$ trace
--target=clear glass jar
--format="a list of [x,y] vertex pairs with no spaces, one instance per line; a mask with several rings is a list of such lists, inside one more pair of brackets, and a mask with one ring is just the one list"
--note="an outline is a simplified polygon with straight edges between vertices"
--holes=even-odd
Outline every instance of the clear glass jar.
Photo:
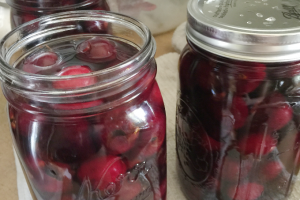
[[[8,102],[8,111],[14,145],[34,197],[41,200],[56,199],[110,199],[118,200],[141,199],[162,200],[166,198],[166,123],[164,106],[161,94],[155,79],[156,65],[154,57],[156,46],[148,28],[144,25],[132,18],[103,11],[75,11],[60,13],[40,18],[18,27],[3,38],[0,43],[1,53],[1,68],[2,90]],[[96,22],[108,23],[112,34],[96,34],[83,31]]]
[[7,4],[11,5],[11,10],[10,14],[11,20],[11,28],[14,28],[22,24],[37,18],[43,16],[60,12],[68,11],[83,10],[110,10],[105,0],[63,0],[59,1],[55,0],[36,0],[32,1],[22,0],[6,0]]
[[300,157],[299,144],[300,140],[299,127],[300,122],[299,113],[300,103],[299,92],[300,84],[299,80],[300,74],[300,30],[297,19],[290,17],[291,8],[282,1],[256,1],[251,2],[237,1],[229,7],[221,2],[213,1],[192,0],[188,5],[187,44],[181,55],[179,63],[179,77],[180,81],[177,108],[176,129],[177,169],[180,179],[181,187],[188,200],[208,199],[229,200],[282,200],[287,198],[292,192],[299,171]]

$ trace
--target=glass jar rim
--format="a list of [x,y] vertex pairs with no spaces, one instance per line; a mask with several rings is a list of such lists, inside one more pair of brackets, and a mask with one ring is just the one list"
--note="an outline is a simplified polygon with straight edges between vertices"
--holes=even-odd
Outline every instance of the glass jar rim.
[[[79,11],[63,12],[42,17],[23,24],[10,32],[0,40],[0,79],[4,82],[14,82],[17,77],[27,78],[27,79],[43,81],[54,81],[68,79],[84,78],[94,76],[104,76],[110,73],[120,70],[129,65],[135,62],[146,62],[145,56],[149,58],[154,58],[156,47],[155,40],[154,40],[148,27],[141,22],[128,16],[107,11],[97,10],[83,10]],[[12,50],[20,47],[19,43],[26,42],[31,36],[34,37],[39,33],[32,33],[25,37],[18,40],[15,44],[11,44],[9,49],[5,49],[5,44],[9,43],[9,39],[18,36],[21,30],[34,26],[34,24],[43,25],[49,25],[60,21],[65,21],[69,20],[73,21],[87,19],[91,20],[97,18],[98,20],[105,19],[110,22],[114,20],[119,23],[124,25],[124,24],[129,26],[136,31],[139,35],[144,37],[144,42],[137,53],[125,61],[109,68],[100,70],[85,74],[73,76],[65,76],[47,75],[31,74],[15,68],[8,64],[5,58],[7,56],[2,54],[11,53]],[[105,85],[99,85],[93,88],[93,84],[91,87],[80,88],[67,91],[63,91],[59,90],[55,91],[51,90],[50,92],[57,95],[62,94],[72,94],[84,92],[88,92],[101,89]],[[139,65],[132,68],[131,72],[135,71],[143,67],[143,65]],[[15,87],[23,89],[22,84],[14,84]],[[37,91],[40,93],[47,93],[50,91]],[[124,75],[130,76],[130,73]],[[120,80],[123,79],[121,75]],[[24,88],[27,89],[31,88]]]
[[[16,3],[12,0],[6,0],[7,4],[14,8],[18,10],[22,9],[23,10],[36,10],[40,12],[43,11],[49,11],[51,8],[51,11],[55,10],[56,11],[63,11],[72,10],[77,8],[80,7],[80,8],[89,6],[97,3],[103,0],[83,0],[82,2],[74,4],[61,6],[40,6],[41,4],[42,3],[38,2],[23,0],[18,0],[18,3]],[[20,1],[21,2],[27,5],[19,5]],[[42,2],[45,3],[52,3],[50,2]]]

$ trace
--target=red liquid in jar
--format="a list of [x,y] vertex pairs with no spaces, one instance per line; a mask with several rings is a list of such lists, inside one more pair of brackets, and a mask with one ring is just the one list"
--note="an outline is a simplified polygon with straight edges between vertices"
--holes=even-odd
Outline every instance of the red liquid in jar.
[[[7,0],[7,2],[11,7],[11,28],[15,28],[25,23],[38,18],[44,16],[60,12],[70,11],[83,10],[109,10],[109,6],[107,5],[106,0],[65,0],[61,1],[51,0],[44,0],[36,2],[32,1],[30,2],[22,0]],[[98,22],[98,26],[103,26],[105,25]],[[96,27],[90,28],[92,33],[92,29],[96,30]],[[99,27],[97,28],[99,31]]]
[[[156,200],[165,199],[166,169],[166,144],[165,140],[166,128],[166,123],[164,107],[157,83],[153,81],[136,99],[117,107],[89,115],[70,115],[57,117],[57,115],[50,116],[42,113],[32,114],[25,110],[51,109],[58,113],[64,111],[69,111],[94,107],[109,102],[109,98],[101,98],[90,102],[70,103],[43,103],[32,100],[28,100],[14,94],[15,102],[9,105],[9,114],[14,140],[19,150],[20,158],[26,172],[29,181],[37,199],[87,199],[91,197],[98,199],[128,200],[133,199],[142,200],[147,199]],[[135,45],[113,37],[108,38],[85,36],[83,35],[46,44],[33,50],[14,67],[31,74],[65,76],[80,75],[108,69],[127,60],[136,54],[139,50]],[[58,80],[44,87],[52,87],[58,90],[74,89],[95,84],[96,78],[90,76],[75,80]],[[22,106],[24,112],[14,107],[15,103]],[[124,91],[120,97],[128,91]]]
[[[208,199],[245,200],[267,199],[278,200],[285,199],[290,193],[299,169],[299,157],[298,153],[299,143],[298,129],[299,123],[299,98],[290,93],[298,87],[294,82],[296,73],[291,72],[292,68],[297,69],[298,63],[284,63],[277,65],[270,63],[244,62],[223,58],[199,49],[190,43],[183,51],[179,62],[180,88],[180,98],[177,105],[177,125],[176,129],[177,141],[178,170],[183,191],[189,200]],[[279,74],[278,65],[283,73]]]

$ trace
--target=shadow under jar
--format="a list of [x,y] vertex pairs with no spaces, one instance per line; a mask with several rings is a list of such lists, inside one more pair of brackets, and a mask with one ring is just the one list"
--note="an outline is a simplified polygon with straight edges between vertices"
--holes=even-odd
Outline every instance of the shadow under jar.
[[[156,48],[155,43],[148,28],[132,18],[102,11],[75,11],[56,14],[22,25],[5,36],[0,42],[1,54],[1,68],[2,90],[8,102],[8,112],[13,139],[13,143],[34,198],[40,200],[71,200],[80,199],[93,200],[97,199],[118,200],[166,200],[166,144],[165,140],[166,128],[165,110],[161,94],[155,79],[156,67],[154,56]],[[110,24],[111,34],[84,33],[82,29],[78,30],[78,23],[88,25],[96,20]]]
[[7,4],[10,5],[11,9],[10,15],[11,19],[11,28],[15,28],[20,25],[29,21],[36,19],[40,17],[60,12],[80,10],[104,10],[108,11],[109,7],[106,2],[106,0],[34,0],[30,1],[24,0],[6,0]]
[[177,107],[176,128],[177,167],[183,192],[189,200],[207,199],[230,200],[283,200],[290,195],[297,180],[297,175],[299,171],[300,157],[299,145],[300,139],[299,127],[300,123],[300,81],[300,39],[298,20],[293,18],[287,18],[281,13],[288,8],[278,0],[266,3],[238,1],[225,12],[225,8],[216,1],[210,2],[199,0],[191,0],[188,6],[187,44],[181,55],[179,63],[179,87]]

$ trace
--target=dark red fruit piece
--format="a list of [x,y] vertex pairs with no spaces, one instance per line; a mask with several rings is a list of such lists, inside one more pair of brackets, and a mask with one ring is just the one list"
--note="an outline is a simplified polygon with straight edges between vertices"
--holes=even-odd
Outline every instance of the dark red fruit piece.
[[141,143],[140,144],[145,142],[148,141],[139,154],[143,157],[148,157],[158,152],[162,145],[164,141],[166,133],[166,118],[165,114],[162,110],[158,109],[154,109],[154,118],[149,121],[149,125],[150,126],[143,130],[142,129],[140,134],[141,136],[139,139]]
[[22,23],[21,24],[31,21],[38,18],[37,16],[27,13],[23,13],[21,19],[22,17]]
[[89,102],[75,103],[56,104],[53,104],[53,106],[55,109],[64,110],[73,110],[80,109],[78,110],[83,109],[90,108],[101,105],[102,103],[103,105],[103,100],[101,99],[93,101]]
[[239,62],[237,67],[243,67],[236,71],[235,77],[236,79],[236,92],[239,94],[249,93],[250,92],[257,88],[264,79],[265,79],[266,75],[266,67],[264,64],[258,63],[250,63],[252,64],[247,63],[243,64],[243,62]]
[[181,55],[179,59],[179,80],[180,88],[182,92],[188,90],[190,90],[192,86],[191,87],[190,79],[191,79],[190,77],[192,73],[191,70],[191,65],[192,67],[195,63],[194,55],[191,51],[190,53],[190,49],[189,45],[186,45],[184,49],[182,51]]
[[243,98],[235,96],[232,101],[232,104],[231,111],[234,117],[235,122],[234,123],[234,128],[237,129],[243,127],[247,119],[248,115],[248,108]]
[[60,200],[74,200],[73,196],[70,194],[68,195],[63,195]]
[[[46,127],[45,120],[46,120],[44,116],[37,114],[32,114],[25,112],[18,112],[17,114],[16,123],[17,127],[16,128],[18,133],[24,136],[26,136],[30,135],[32,131],[41,131]],[[35,123],[35,129],[39,128],[39,130],[32,130],[32,129]]]
[[283,169],[282,165],[278,162],[276,161],[272,161],[270,162],[269,162],[263,165],[260,171],[260,175],[262,178],[262,180],[269,181],[277,177]]
[[[99,20],[96,20],[92,21],[87,21],[83,23],[83,27],[84,31],[88,32],[89,33],[107,33],[109,28],[109,26],[108,22]],[[103,10],[101,9],[96,9],[99,10]]]
[[[29,73],[35,74],[40,72],[44,70],[50,70],[49,68],[57,67],[58,65],[60,60],[59,57],[56,53],[52,52],[44,52],[37,54],[30,57],[26,59],[23,65],[22,70]],[[55,70],[54,68],[53,70]]]
[[76,4],[76,0],[62,0],[61,3],[62,6],[67,6]]
[[276,146],[277,142],[278,141],[271,136],[272,135],[261,133],[257,133],[255,134],[248,134],[250,135],[244,137],[240,140],[239,140],[237,144],[240,152],[241,152],[244,154],[253,154],[256,156],[261,156],[267,154],[273,150]]
[[164,178],[162,182],[161,180],[159,194],[156,194],[155,197],[156,200],[161,200],[159,199],[164,200],[166,199],[167,186],[167,182],[166,177],[165,180]]
[[[57,89],[72,89],[84,87],[92,85],[96,82],[95,78],[91,77],[85,77],[83,78],[79,78],[67,80],[59,80],[53,83],[53,87]],[[71,66],[67,67],[60,71],[57,75],[60,76],[71,76],[84,74],[91,73],[92,71],[88,66],[76,65],[75,66]]]
[[57,54],[52,52],[47,52],[40,54],[35,57],[33,61],[33,64],[39,66],[43,67],[50,66],[56,64],[59,58]]
[[115,156],[103,156],[101,157],[96,157],[81,164],[81,165],[78,170],[77,175],[80,181],[89,180],[91,181],[92,187],[94,189],[98,189],[102,191],[107,188],[111,182],[115,183],[118,177],[122,174],[126,173],[126,166],[122,160],[121,157]]
[[78,59],[90,62],[98,63],[110,61],[114,60],[116,57],[116,50],[114,45],[115,44],[110,41],[104,38],[100,37],[94,37],[79,44],[76,49],[77,55],[76,55]]
[[263,129],[261,131],[267,128],[267,130],[271,131],[278,130],[282,128],[292,119],[293,115],[293,111],[290,105],[280,93],[274,93],[269,96],[256,108],[256,112],[253,118],[251,126],[252,130],[256,131],[258,127]]
[[119,108],[115,108],[117,109],[108,113],[104,120],[105,127],[100,139],[111,154],[120,154],[124,153],[130,149],[132,148],[135,143],[135,142],[139,136],[140,130],[140,128],[136,126],[133,122],[133,119],[130,119],[130,117],[125,112],[121,110],[116,110]]
[[231,199],[236,200],[254,200],[261,196],[261,195],[264,190],[264,186],[257,183],[244,183],[246,184],[241,184],[237,186],[231,186],[228,191],[228,195]]
[[214,65],[208,60],[204,59],[199,59],[194,73],[195,75],[195,79],[196,79],[199,86],[203,89],[208,90],[214,87],[216,79],[213,69],[214,69]]
[[156,105],[162,108],[164,107],[163,99],[161,93],[161,92],[158,85],[156,81],[154,83],[148,99],[148,102],[152,105]]
[[145,161],[148,157],[152,156],[160,151],[161,148],[166,148],[161,146],[164,144],[164,141],[166,133],[166,121],[165,114],[161,109],[156,107],[152,107],[154,115],[149,118],[148,117],[148,122],[146,127],[144,128],[146,129],[141,128],[140,131],[139,138],[136,140],[135,147],[129,151],[126,155],[128,159],[128,163],[127,164],[130,168],[134,166],[138,163]]
[[74,163],[81,162],[87,159],[96,154],[98,150],[94,145],[91,137],[89,133],[89,126],[88,122],[84,121],[78,121],[73,123],[57,124],[53,124],[53,133],[48,136],[44,138],[45,142],[43,144],[48,146],[41,146],[40,148],[45,150],[44,154],[47,154],[47,157],[53,161],[56,161],[66,163]]
[[272,129],[273,130],[277,130],[283,127],[284,126],[292,119],[293,115],[293,111],[291,107],[286,101],[284,97],[279,93],[275,93],[270,96],[268,104],[271,107],[266,108],[266,112],[268,115],[268,128]]

